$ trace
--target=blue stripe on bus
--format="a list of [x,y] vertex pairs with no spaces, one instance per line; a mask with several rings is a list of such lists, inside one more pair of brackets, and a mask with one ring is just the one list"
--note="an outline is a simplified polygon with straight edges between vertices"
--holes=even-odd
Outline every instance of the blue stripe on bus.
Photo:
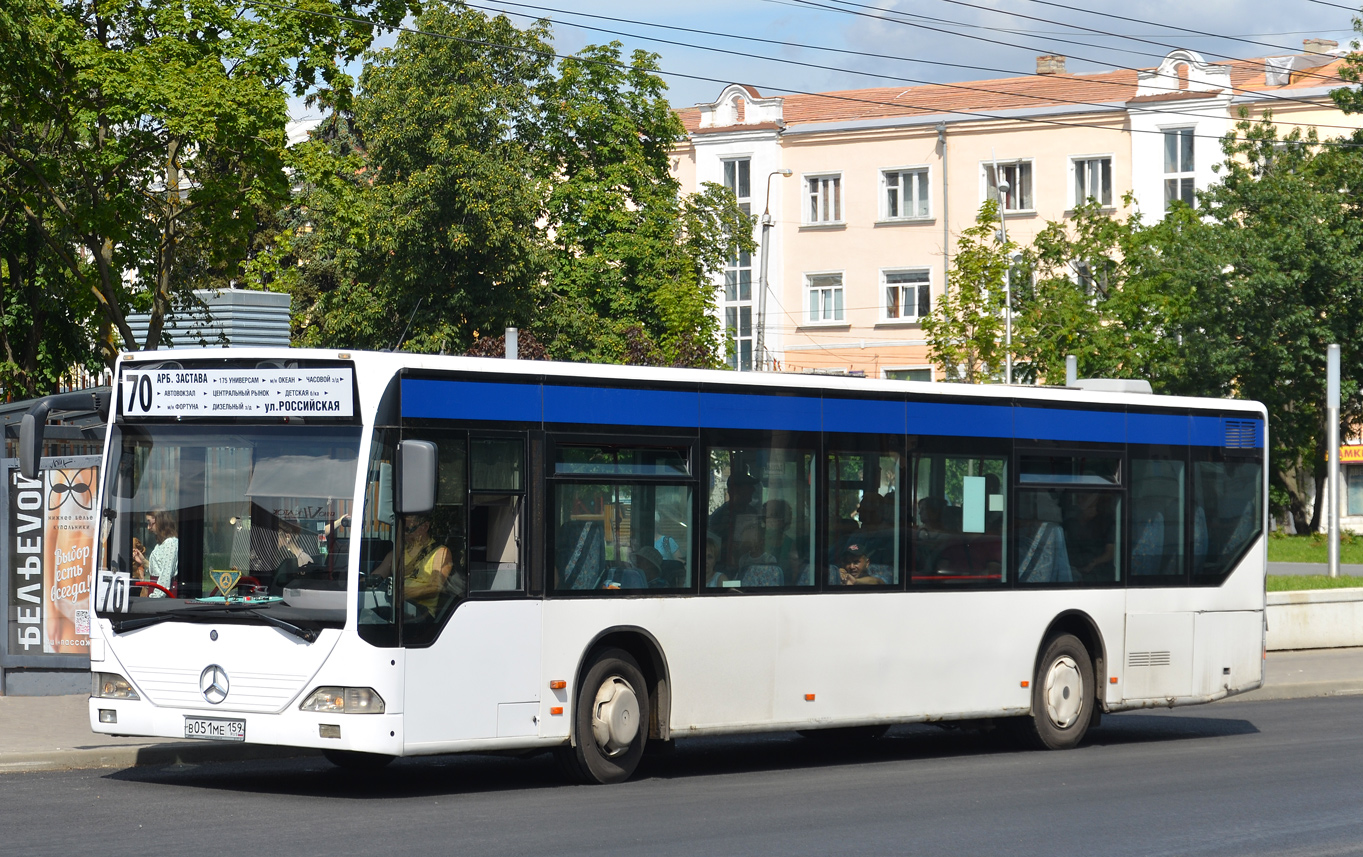
[[[1115,442],[1222,447],[1226,442],[1226,426],[1223,417],[1117,412],[988,404],[824,398],[786,395],[648,390],[405,378],[402,383],[402,416],[419,418],[696,428],[712,428],[960,436],[1041,440]],[[1255,446],[1263,446],[1264,423],[1251,417],[1236,422],[1253,422]]]
[[1015,438],[1067,441],[1079,441],[1105,439],[1111,441],[1126,438],[1126,414],[1122,412],[1089,411],[1018,406],[1014,408],[1014,434]]
[[931,434],[1002,438],[1011,438],[1013,434],[1012,406],[956,404],[951,403],[909,402],[907,417],[907,433],[912,434]]
[[1200,416],[1193,416],[1191,419],[1190,444],[1196,446],[1205,446],[1220,447],[1224,446],[1225,440],[1224,420],[1220,417]]
[[821,398],[783,395],[764,396],[741,394],[726,394],[702,392],[700,396],[700,425],[710,428],[756,429],[795,431],[821,431]]
[[822,404],[822,425],[824,431],[895,434],[906,434],[906,402],[902,401],[823,399]]
[[543,417],[541,386],[537,384],[511,384],[490,382],[408,379],[402,381],[401,411],[403,417],[414,418],[482,420],[541,422]]
[[1127,417],[1126,439],[1128,443],[1160,445],[1188,445],[1190,425],[1188,415],[1129,413]]
[[694,392],[646,390],[619,388],[591,388],[545,385],[544,390],[544,422],[689,427],[697,426],[699,415],[698,394]]

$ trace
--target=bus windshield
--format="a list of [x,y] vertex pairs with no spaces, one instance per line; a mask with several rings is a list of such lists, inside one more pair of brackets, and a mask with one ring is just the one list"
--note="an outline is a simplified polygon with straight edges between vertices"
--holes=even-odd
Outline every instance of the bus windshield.
[[[118,603],[118,613],[167,617],[193,607],[199,614],[248,604],[279,616],[292,615],[310,625],[338,626],[344,622],[347,556],[360,431],[356,426],[263,425],[119,425],[115,426],[109,439],[110,459],[101,530],[100,563],[101,575],[128,575],[131,597]],[[96,611],[113,619],[113,607],[96,594]]]

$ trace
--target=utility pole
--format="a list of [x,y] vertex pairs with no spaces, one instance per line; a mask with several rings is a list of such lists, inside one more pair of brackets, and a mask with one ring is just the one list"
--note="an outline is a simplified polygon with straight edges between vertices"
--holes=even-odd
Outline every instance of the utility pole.
[[766,311],[768,284],[769,236],[773,220],[769,212],[771,183],[772,178],[777,175],[788,177],[793,174],[791,169],[784,168],[770,172],[767,178],[766,197],[763,213],[761,217],[761,238],[757,329],[756,354],[757,367],[759,371],[766,371],[767,365],[765,340],[766,322]]
[[1328,485],[1329,507],[1329,576],[1337,579],[1340,569],[1340,459],[1340,345],[1332,344],[1327,347],[1327,411],[1329,458]]

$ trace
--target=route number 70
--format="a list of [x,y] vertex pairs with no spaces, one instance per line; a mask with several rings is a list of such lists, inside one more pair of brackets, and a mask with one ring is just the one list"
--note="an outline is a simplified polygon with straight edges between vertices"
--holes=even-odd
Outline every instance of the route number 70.
[[96,578],[96,601],[98,613],[128,613],[131,583],[129,572],[116,572],[109,569],[100,569]]
[[151,409],[153,398],[153,387],[151,373],[129,373],[124,376],[124,386],[127,396],[124,412],[131,413],[137,410],[144,414],[149,413]]

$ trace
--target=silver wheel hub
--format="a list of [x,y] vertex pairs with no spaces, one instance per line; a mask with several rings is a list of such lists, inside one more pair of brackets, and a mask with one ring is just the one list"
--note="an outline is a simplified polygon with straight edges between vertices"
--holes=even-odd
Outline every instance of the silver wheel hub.
[[630,747],[639,731],[640,708],[637,696],[628,682],[616,675],[605,680],[598,691],[592,709],[592,731],[596,743],[605,756],[612,757],[622,754]]
[[1047,716],[1054,725],[1063,729],[1072,726],[1079,718],[1082,708],[1083,683],[1078,664],[1069,656],[1062,656],[1052,663],[1045,677],[1044,686],[1044,697]]

